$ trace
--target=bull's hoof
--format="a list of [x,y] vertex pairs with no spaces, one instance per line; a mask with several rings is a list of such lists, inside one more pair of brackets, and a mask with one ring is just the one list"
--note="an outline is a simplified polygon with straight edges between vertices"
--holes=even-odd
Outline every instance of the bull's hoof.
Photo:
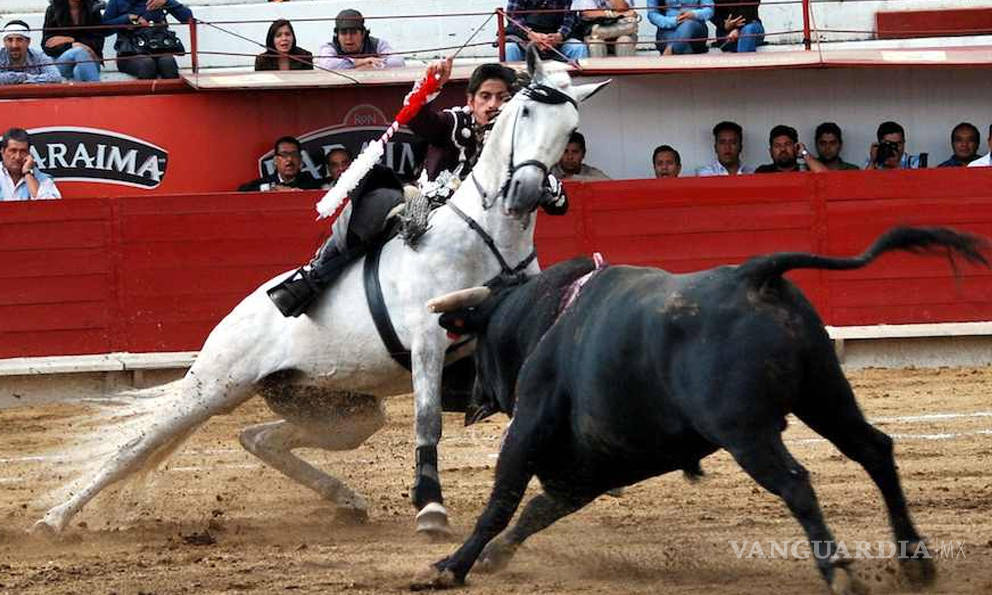
[[464,584],[464,581],[458,579],[451,570],[442,570],[433,565],[418,574],[410,584],[410,591],[435,590],[446,589],[456,587]]
[[[932,585],[936,581],[937,571],[932,558],[921,555],[911,557],[900,558],[900,565],[902,574],[905,580],[911,588],[918,589]],[[907,550],[911,556],[919,550],[920,552],[927,551],[924,547],[920,547],[921,542],[909,543]]]
[[444,540],[450,538],[452,534],[448,521],[448,517],[446,509],[442,504],[434,502],[430,502],[416,514],[416,532],[432,539]]
[[830,586],[832,592],[838,595],[866,595],[871,592],[869,587],[855,575],[852,567],[851,560],[845,559],[834,561],[834,576]]
[[498,572],[506,568],[509,564],[517,550],[518,546],[506,542],[498,537],[486,545],[475,565],[474,570],[479,573],[488,574]]

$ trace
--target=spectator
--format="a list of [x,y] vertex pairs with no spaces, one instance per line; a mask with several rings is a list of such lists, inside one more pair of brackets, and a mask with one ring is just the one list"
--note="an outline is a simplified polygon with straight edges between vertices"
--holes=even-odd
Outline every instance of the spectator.
[[302,164],[302,146],[296,138],[291,136],[286,136],[278,138],[274,145],[274,156],[275,172],[271,175],[260,178],[242,185],[237,190],[242,192],[309,190],[321,188],[322,184],[310,174],[301,170]]
[[818,159],[828,170],[859,170],[857,166],[843,160],[840,156],[843,147],[842,134],[841,130],[835,122],[823,122],[815,129],[815,141],[818,153]]
[[584,136],[579,131],[573,131],[560,160],[550,171],[558,180],[569,179],[580,181],[591,180],[606,180],[610,178],[598,168],[583,163],[586,152],[586,145]]
[[2,153],[2,168],[0,168],[0,200],[22,201],[36,199],[59,199],[61,195],[52,178],[38,170],[30,151],[30,139],[26,130],[19,128],[11,128],[5,132],[0,143],[0,153]]
[[24,21],[14,20],[7,23],[2,30],[3,43],[4,47],[0,51],[0,84],[45,83],[58,83],[62,80],[58,69],[49,57],[42,52],[30,48],[30,29]]
[[266,51],[256,56],[255,63],[255,71],[313,70],[313,56],[311,52],[298,47],[295,32],[289,20],[283,19],[277,19],[269,27],[265,41]]
[[951,157],[947,160],[938,165],[938,167],[963,167],[978,159],[978,149],[980,145],[980,132],[972,123],[963,122],[955,126],[951,134],[951,144],[953,153]]
[[988,139],[987,141],[990,152],[984,156],[977,159],[969,163],[967,167],[989,167],[992,163],[992,125],[990,125]]
[[[179,22],[188,23],[193,16],[190,9],[176,0],[109,0],[103,16],[103,23],[109,25],[119,25],[125,28],[117,29],[117,36],[114,46],[118,59],[117,66],[120,71],[140,79],[174,79],[179,78],[177,62],[173,54],[163,53],[150,53],[136,41],[136,36],[150,36],[159,40],[174,38],[174,33],[169,30],[166,24],[166,15],[170,14]],[[160,24],[154,28],[143,29],[153,24]]]
[[769,153],[772,159],[772,163],[759,166],[754,173],[782,173],[802,171],[797,159],[801,157],[805,160],[808,170],[818,172],[827,171],[826,167],[811,155],[802,142],[798,142],[798,133],[794,128],[783,125],[777,125],[771,131],[769,137]]
[[[509,20],[507,28],[506,61],[523,61],[525,56],[524,49],[530,41],[537,46],[543,59],[561,59],[560,52],[570,61],[588,57],[588,51],[585,45],[577,39],[571,38],[580,24],[578,14],[569,10],[572,0],[508,0],[506,10]],[[535,10],[556,12],[520,13]]]
[[905,131],[901,125],[893,121],[886,121],[879,125],[876,133],[877,141],[871,145],[869,158],[866,163],[865,169],[913,169],[926,167],[927,153],[922,153],[918,156],[905,153]]
[[403,56],[393,55],[394,51],[388,42],[371,36],[369,30],[365,27],[363,14],[353,9],[346,9],[339,12],[335,20],[334,36],[332,41],[321,46],[318,51],[317,66],[326,69],[357,69],[361,70],[402,67],[406,64]]
[[634,56],[636,52],[637,33],[639,20],[637,13],[633,10],[634,0],[572,0],[571,7],[579,13],[584,40],[590,57],[605,57],[610,54],[618,56]]
[[326,154],[325,160],[326,170],[326,176],[322,181],[322,188],[329,189],[335,184],[342,174],[350,165],[354,158],[350,150],[342,145],[336,145],[329,150]]
[[729,121],[724,121],[719,123],[713,128],[715,160],[708,165],[697,169],[696,175],[701,177],[722,176],[728,176],[755,173],[753,168],[742,163],[740,157],[742,149],[742,129],[739,124]]
[[102,24],[101,7],[92,0],[52,0],[45,14],[42,48],[46,54],[53,58],[61,74],[64,79],[85,82],[94,82],[100,80],[100,67],[103,62],[103,53],[105,34],[102,29],[76,29],[80,27],[94,27]]
[[675,177],[679,177],[681,170],[681,157],[678,151],[669,145],[660,145],[654,149],[652,160],[655,178]]
[[[713,0],[648,0],[648,20],[658,28],[656,35],[656,48],[662,55],[706,53],[707,49],[706,43],[708,34],[706,23],[713,15]],[[694,7],[693,11],[687,8]],[[663,3],[664,9],[660,8]]]
[[758,14],[758,6],[761,0],[751,0],[753,4],[741,5],[740,0],[715,0],[715,9],[711,20],[715,26],[718,46],[724,52],[755,52],[758,45],[762,45],[764,41],[764,28]]

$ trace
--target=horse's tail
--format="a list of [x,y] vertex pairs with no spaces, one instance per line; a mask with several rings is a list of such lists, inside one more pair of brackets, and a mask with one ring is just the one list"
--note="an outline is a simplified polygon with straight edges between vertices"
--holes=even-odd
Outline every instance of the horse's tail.
[[757,287],[792,270],[806,268],[836,270],[846,270],[864,267],[886,252],[899,250],[920,254],[945,254],[953,270],[957,273],[954,257],[959,255],[972,264],[990,266],[983,252],[988,250],[989,243],[986,238],[941,227],[922,228],[912,227],[896,227],[884,233],[865,251],[856,257],[842,258],[827,257],[806,253],[785,252],[752,258],[738,267],[738,274]]
[[[128,389],[108,397],[83,401],[90,406],[87,411],[72,419],[72,433],[63,439],[57,451],[44,454],[45,458],[56,462],[59,476],[76,476],[76,480],[48,494],[45,499],[62,500],[123,448],[135,441],[183,407],[182,398],[183,378],[168,383],[143,389]],[[147,474],[160,466],[178,449],[200,424],[196,425],[171,437],[151,453],[144,461],[140,470],[134,477],[145,478]]]

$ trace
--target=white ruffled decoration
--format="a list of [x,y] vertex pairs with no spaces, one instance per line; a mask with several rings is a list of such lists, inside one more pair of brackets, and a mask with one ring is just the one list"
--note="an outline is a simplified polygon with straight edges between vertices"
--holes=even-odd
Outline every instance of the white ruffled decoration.
[[[369,143],[366,147],[342,174],[337,182],[315,206],[319,214],[318,219],[323,219],[335,213],[349,194],[382,157],[385,149],[385,141],[381,138]],[[383,134],[384,139],[390,137],[397,127],[394,122],[388,134]]]

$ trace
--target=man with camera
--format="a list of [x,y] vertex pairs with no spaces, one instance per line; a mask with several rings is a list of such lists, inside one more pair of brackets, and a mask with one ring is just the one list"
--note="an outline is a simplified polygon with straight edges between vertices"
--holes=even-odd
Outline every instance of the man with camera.
[[914,169],[927,167],[927,152],[919,155],[912,155],[905,152],[905,131],[901,125],[893,121],[886,121],[879,125],[876,135],[878,140],[870,146],[870,155],[865,167],[867,169]]

